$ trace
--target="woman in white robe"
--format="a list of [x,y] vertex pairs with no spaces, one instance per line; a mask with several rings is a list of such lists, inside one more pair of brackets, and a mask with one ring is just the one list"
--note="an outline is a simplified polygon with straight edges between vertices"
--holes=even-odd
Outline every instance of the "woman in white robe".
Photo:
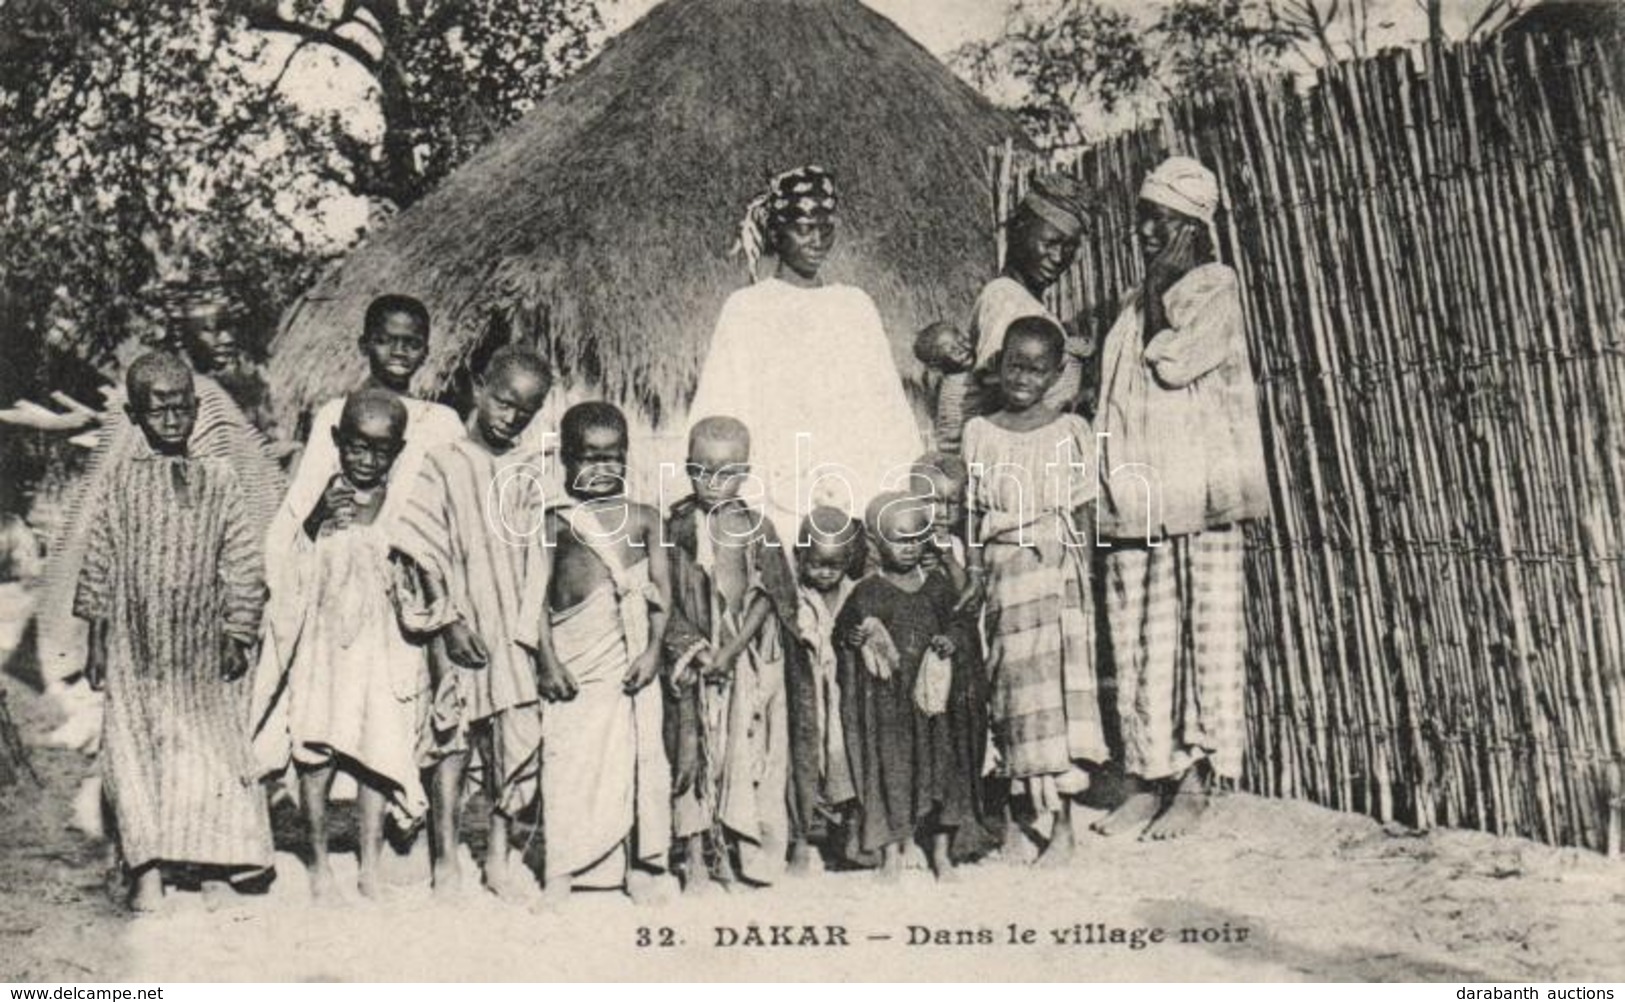
[[[788,547],[794,544],[803,515],[819,504],[860,513],[875,494],[900,484],[923,447],[920,430],[892,356],[879,311],[868,295],[854,286],[823,283],[818,275],[836,237],[836,194],[829,173],[811,165],[780,174],[751,206],[739,240],[755,282],[730,296],[721,312],[690,411],[690,422],[721,414],[743,420],[750,432],[752,478],[743,496],[764,509]],[[758,276],[760,257],[767,251],[777,260],[772,275]]]

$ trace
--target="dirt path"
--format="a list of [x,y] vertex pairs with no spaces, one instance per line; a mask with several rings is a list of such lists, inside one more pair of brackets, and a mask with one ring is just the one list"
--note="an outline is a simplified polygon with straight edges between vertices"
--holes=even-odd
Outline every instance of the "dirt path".
[[[186,894],[167,915],[132,920],[108,902],[104,848],[67,829],[68,801],[89,765],[76,753],[36,748],[33,759],[46,784],[0,790],[0,981],[590,979],[1005,978],[1030,979],[1570,981],[1625,978],[1625,866],[1590,853],[1465,832],[1411,833],[1304,804],[1233,795],[1220,803],[1200,835],[1174,846],[1089,838],[1074,866],[1058,873],[995,863],[967,869],[960,884],[940,887],[919,873],[892,887],[879,887],[864,873],[827,874],[762,891],[638,909],[616,895],[584,895],[563,915],[533,916],[480,895],[452,906],[435,904],[422,888],[402,888],[388,904],[312,908],[304,899],[302,872],[289,854],[272,894],[212,912]],[[0,676],[26,737],[36,745],[54,723],[46,706],[26,687]],[[799,941],[810,924],[823,944],[842,926],[849,946],[718,946],[718,942],[749,941],[752,922],[768,943],[777,924]],[[993,942],[958,946],[910,945],[910,939],[937,934]],[[1123,942],[1073,946],[1071,937],[1108,936],[1121,929]],[[672,946],[637,946],[640,927],[659,945],[669,928]],[[1166,939],[1132,947],[1133,929],[1149,938],[1157,928]]]

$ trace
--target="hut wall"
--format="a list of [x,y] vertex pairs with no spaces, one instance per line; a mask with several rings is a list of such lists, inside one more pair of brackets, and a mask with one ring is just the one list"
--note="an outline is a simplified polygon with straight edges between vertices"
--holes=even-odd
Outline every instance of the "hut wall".
[[[1468,827],[1619,853],[1625,752],[1625,355],[1625,65],[1595,41],[1529,39],[1386,55],[1326,68],[1308,88],[1285,81],[1248,82],[1168,107],[1159,121],[1091,148],[1065,166],[1100,195],[1098,229],[1056,295],[1058,309],[1094,317],[1101,332],[1142,270],[1132,230],[1138,183],[1166,152],[1193,154],[1219,173],[1228,211],[1220,220],[1224,257],[1239,270],[1271,472],[1274,519],[1248,529],[1248,788],[1418,825]],[[1023,190],[1033,162],[995,149],[989,164],[1000,219]]]

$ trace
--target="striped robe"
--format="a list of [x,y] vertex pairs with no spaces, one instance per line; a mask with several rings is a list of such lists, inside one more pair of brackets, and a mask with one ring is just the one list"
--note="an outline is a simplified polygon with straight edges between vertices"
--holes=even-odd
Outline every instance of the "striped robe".
[[126,863],[134,869],[154,861],[246,868],[270,866],[272,849],[266,799],[256,779],[249,748],[247,679],[223,680],[222,634],[251,643],[257,635],[264,597],[259,528],[250,521],[246,497],[231,466],[222,459],[161,457],[149,452],[118,464],[107,477],[107,502],[86,512],[92,520],[72,609],[81,620],[110,622],[101,771]]
[[1064,793],[1076,792],[1084,780],[1075,762],[1104,762],[1108,755],[1099,703],[1089,555],[1070,520],[1074,509],[1096,497],[1090,425],[1078,415],[1062,415],[1049,424],[1026,431],[1010,431],[985,418],[973,418],[965,428],[964,455],[972,475],[971,501],[981,515],[979,530],[989,572],[987,618],[988,634],[997,651],[992,677],[990,712],[1006,773],[1013,778],[1053,777]]
[[[129,420],[120,406],[109,406],[98,444],[85,472],[68,499],[62,522],[51,540],[43,593],[38,604],[38,641],[41,672],[46,681],[62,681],[82,671],[85,654],[85,628],[72,615],[73,599],[87,540],[98,512],[111,496],[108,483],[124,460],[149,452],[141,431]],[[266,439],[249,423],[230,396],[214,380],[198,375],[194,380],[199,413],[188,448],[192,456],[228,459],[242,488],[248,522],[262,533],[280,504],[285,479]]]
[[495,456],[469,434],[426,454],[407,503],[385,527],[392,547],[412,560],[424,575],[438,583],[445,600],[433,608],[403,609],[403,623],[413,632],[433,633],[461,619],[482,641],[490,657],[486,666],[475,671],[451,664],[438,637],[430,651],[436,686],[429,733],[424,736],[421,758],[425,764],[467,747],[467,725],[493,720],[495,762],[490,762],[499,791],[499,810],[512,815],[536,797],[539,771],[540,712],[534,665],[517,640],[528,633],[522,627],[525,580],[538,569],[541,521],[545,510],[543,478],[546,472],[544,452],[521,445]]

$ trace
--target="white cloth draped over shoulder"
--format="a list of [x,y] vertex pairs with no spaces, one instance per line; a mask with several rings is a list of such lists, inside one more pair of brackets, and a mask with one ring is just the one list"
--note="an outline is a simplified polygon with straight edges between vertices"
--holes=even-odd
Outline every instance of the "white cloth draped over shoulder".
[[[285,496],[272,518],[265,540],[266,583],[269,589],[264,638],[254,683],[255,752],[262,768],[269,773],[285,767],[290,752],[288,706],[281,691],[297,650],[298,638],[312,611],[309,595],[316,582],[315,548],[304,532],[304,523],[341,466],[332,433],[342,416],[344,397],[328,401],[315,414],[308,443]],[[380,531],[404,508],[416,484],[423,459],[431,449],[462,438],[467,432],[455,411],[444,405],[402,396],[408,416],[404,446],[391,471],[384,506],[375,524]]]
[[[828,504],[850,512],[862,512],[869,500],[885,488],[891,474],[894,487],[923,448],[921,433],[894,361],[879,312],[871,298],[859,288],[838,284],[805,289],[773,277],[730,295],[720,315],[690,411],[690,423],[709,416],[725,415],[741,419],[751,431],[753,473],[762,486],[748,485],[745,496],[764,490],[767,511],[789,546],[801,516],[818,504]],[[845,478],[819,477],[820,464],[829,464]]]

